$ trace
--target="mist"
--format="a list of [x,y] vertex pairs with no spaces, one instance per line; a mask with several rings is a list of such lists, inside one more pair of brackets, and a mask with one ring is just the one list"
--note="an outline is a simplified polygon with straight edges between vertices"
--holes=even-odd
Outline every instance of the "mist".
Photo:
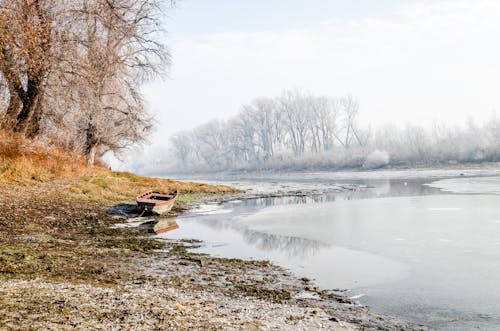
[[443,122],[436,122],[432,126],[406,125],[388,125],[376,128],[368,124],[360,125],[362,114],[359,99],[351,95],[332,97],[316,95],[298,90],[285,90],[280,96],[255,98],[251,103],[242,106],[235,116],[226,120],[212,120],[191,130],[179,131],[172,136],[168,144],[154,153],[155,159],[139,170],[148,174],[232,171],[285,170],[320,170],[371,169],[397,167],[412,167],[445,166],[466,163],[495,162],[500,160],[500,121],[493,113],[489,120],[477,125],[471,118],[465,126],[448,125]]
[[[445,126],[445,131],[468,133],[471,119],[478,128],[491,121],[500,101],[497,91],[500,69],[496,64],[500,51],[493,37],[500,31],[498,2],[488,0],[386,1],[376,4],[362,0],[346,4],[316,0],[312,2],[293,1],[286,6],[276,1],[256,1],[251,6],[234,3],[212,4],[219,15],[206,17],[207,5],[198,0],[182,1],[166,21],[169,33],[168,42],[173,56],[168,80],[151,83],[143,89],[153,117],[156,129],[147,144],[122,155],[123,162],[110,161],[112,168],[134,171],[154,167],[161,163],[178,163],[175,154],[167,153],[170,137],[183,131],[188,133],[210,121],[227,122],[238,117],[242,106],[258,97],[275,98],[285,90],[302,90],[314,95],[334,99],[353,94],[361,105],[356,128],[373,137],[390,126],[399,137],[418,127],[431,137],[435,126]],[[269,157],[258,168],[270,167],[271,159],[282,164],[301,162],[306,158],[316,159],[321,152],[312,152],[307,149],[299,156],[279,149],[278,154],[287,156],[283,162]],[[356,159],[370,153],[365,143],[362,153],[353,152],[359,147],[351,146],[349,154]],[[381,146],[389,155],[391,163],[398,161],[398,153],[385,146]],[[233,167],[253,168],[245,161]],[[455,161],[470,159],[460,152]],[[328,153],[321,160],[330,160],[332,153]],[[200,166],[195,159],[189,167]]]

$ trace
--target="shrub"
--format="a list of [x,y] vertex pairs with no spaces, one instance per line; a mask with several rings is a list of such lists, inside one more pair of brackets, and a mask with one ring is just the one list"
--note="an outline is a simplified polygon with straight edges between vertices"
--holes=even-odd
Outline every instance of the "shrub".
[[389,164],[390,159],[389,154],[387,151],[383,150],[376,150],[372,152],[366,157],[364,164],[363,162],[363,168],[370,169],[374,169],[382,167]]

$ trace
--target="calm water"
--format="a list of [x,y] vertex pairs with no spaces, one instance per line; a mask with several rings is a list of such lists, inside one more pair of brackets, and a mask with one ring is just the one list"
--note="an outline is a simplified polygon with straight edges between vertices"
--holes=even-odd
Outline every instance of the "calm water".
[[273,187],[289,188],[304,187],[321,189],[341,183],[352,183],[368,186],[365,190],[343,193],[330,193],[309,198],[274,198],[232,202],[222,205],[208,205],[199,210],[175,219],[180,228],[161,235],[170,238],[194,238],[203,240],[205,244],[199,251],[219,256],[270,260],[291,270],[298,275],[313,278],[320,287],[348,289],[347,294],[358,298],[376,312],[393,315],[443,330],[500,330],[500,195],[500,177],[476,178],[455,178],[439,180],[443,173],[434,176],[372,176],[373,178],[341,178],[315,174],[257,179],[229,179],[233,183],[246,187],[251,186],[263,191]]

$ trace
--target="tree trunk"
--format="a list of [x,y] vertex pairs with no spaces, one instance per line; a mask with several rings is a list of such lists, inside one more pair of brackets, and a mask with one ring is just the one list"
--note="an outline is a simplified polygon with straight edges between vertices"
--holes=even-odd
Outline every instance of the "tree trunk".
[[10,100],[8,108],[5,114],[1,125],[4,130],[11,131],[14,129],[16,121],[17,116],[20,112],[23,106],[22,102],[19,96],[15,93],[10,92]]
[[42,103],[39,99],[42,97],[38,96],[36,101],[32,108],[31,115],[29,120],[26,124],[24,129],[24,133],[26,137],[32,139],[36,137],[39,134],[40,130],[40,124],[42,116],[43,111],[43,107]]
[[91,168],[95,167],[94,166],[96,153],[97,147],[97,145],[94,145],[90,147],[90,150],[87,156],[88,162],[88,166]]
[[99,140],[97,136],[97,130],[96,126],[92,122],[92,118],[90,118],[88,122],[87,127],[85,130],[85,139],[84,152],[87,157],[89,167],[93,167],[97,150],[99,144]]
[[15,132],[22,133],[25,137],[30,138],[34,138],[37,134],[39,130],[39,123],[41,114],[40,105],[38,101],[38,97],[35,97],[35,100],[30,100],[27,102],[23,102],[23,106],[16,119],[15,124],[13,128]]
[[42,96],[42,92],[40,86],[42,81],[38,80],[32,80],[28,82],[27,90],[22,97],[22,110],[17,114],[16,121],[13,128],[15,132],[20,132],[28,138],[34,138],[39,133],[41,114],[42,116],[42,104],[41,100]]
[[37,136],[40,130],[40,122],[42,115],[42,97],[41,82],[38,80],[32,80],[28,82],[27,90],[25,91],[21,86],[13,84],[9,88],[10,100],[8,108],[5,114],[4,120],[1,127],[6,130],[20,133],[29,138],[33,138]]

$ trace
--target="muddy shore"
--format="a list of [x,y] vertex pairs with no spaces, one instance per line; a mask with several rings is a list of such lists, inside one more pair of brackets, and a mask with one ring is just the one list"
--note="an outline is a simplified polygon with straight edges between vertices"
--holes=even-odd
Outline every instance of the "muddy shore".
[[[355,301],[344,296],[340,290],[319,289],[307,279],[299,279],[287,271],[266,261],[248,261],[216,258],[189,252],[189,248],[200,244],[192,241],[155,240],[147,227],[122,228],[115,225],[127,222],[127,214],[121,214],[109,203],[82,199],[67,193],[68,183],[38,183],[28,186],[0,184],[0,330],[50,330],[73,329],[118,330],[357,330],[421,330],[425,328],[388,317],[374,315]],[[234,198],[259,198],[240,193],[228,195],[197,194],[178,204],[175,213],[181,213],[203,201],[224,201]],[[311,194],[306,191],[295,194]]]

